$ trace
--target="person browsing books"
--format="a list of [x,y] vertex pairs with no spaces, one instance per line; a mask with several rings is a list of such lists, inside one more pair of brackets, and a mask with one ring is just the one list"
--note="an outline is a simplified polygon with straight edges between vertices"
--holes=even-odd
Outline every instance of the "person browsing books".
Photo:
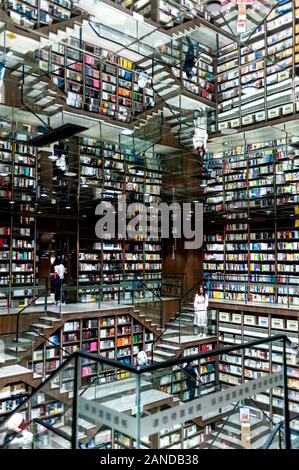
[[207,312],[209,300],[207,294],[205,294],[204,286],[201,286],[195,296],[194,303],[194,319],[195,335],[202,337],[206,337],[207,333]]

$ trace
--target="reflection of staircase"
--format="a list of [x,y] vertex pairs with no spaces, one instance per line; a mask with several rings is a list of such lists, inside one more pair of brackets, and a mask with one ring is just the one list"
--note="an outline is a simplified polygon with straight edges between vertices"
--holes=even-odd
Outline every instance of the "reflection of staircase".
[[41,384],[42,378],[40,375],[36,374],[31,370],[25,367],[15,364],[13,365],[7,365],[0,368],[0,390],[7,386],[14,383],[15,385],[16,381],[22,382],[29,385],[34,388]]
[[[30,331],[24,333],[20,333],[18,343],[13,338],[9,341],[6,341],[5,346],[5,351],[7,358],[5,364],[9,364],[15,363],[18,357],[18,362],[27,362],[32,355],[32,352],[45,341],[44,337],[48,338],[54,334],[56,330],[62,326],[64,320],[57,318],[56,314],[51,312],[51,313],[48,317],[46,313],[41,313],[41,316],[36,319],[35,323],[31,325]],[[38,333],[44,335],[40,336]]]
[[154,91],[159,94],[157,95],[165,100],[175,95],[180,91],[181,87],[180,81],[174,76],[172,72],[170,67],[163,63],[159,62],[153,58],[146,58],[141,61],[137,64],[142,68],[143,68],[148,76],[151,77]]
[[[222,430],[223,422],[218,423],[215,430],[212,433],[209,439],[202,448],[221,449],[244,449],[245,447],[241,440],[241,424],[239,419],[239,415],[233,414],[228,420]],[[269,435],[270,432],[269,421],[262,421],[259,419],[251,417],[250,420],[251,427],[250,436],[250,444],[249,448],[254,449],[261,449]],[[214,443],[213,441],[221,429],[221,431]]]

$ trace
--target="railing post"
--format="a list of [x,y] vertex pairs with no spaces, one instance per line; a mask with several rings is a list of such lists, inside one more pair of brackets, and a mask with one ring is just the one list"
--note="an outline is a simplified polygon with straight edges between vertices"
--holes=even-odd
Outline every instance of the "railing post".
[[72,450],[76,450],[78,447],[78,406],[79,384],[79,374],[80,370],[79,365],[79,357],[77,354],[75,357],[75,362],[74,389],[73,406],[72,421],[72,433],[71,437],[72,445]]
[[291,440],[290,425],[289,402],[288,392],[287,373],[287,360],[286,351],[287,341],[287,337],[283,337],[283,377],[284,399],[284,417],[285,421],[284,425],[285,429],[284,437],[285,449],[291,449]]
[[46,286],[45,299],[45,312],[47,312],[48,308],[48,288],[49,290],[48,283],[48,276],[46,279],[46,283],[45,288]]

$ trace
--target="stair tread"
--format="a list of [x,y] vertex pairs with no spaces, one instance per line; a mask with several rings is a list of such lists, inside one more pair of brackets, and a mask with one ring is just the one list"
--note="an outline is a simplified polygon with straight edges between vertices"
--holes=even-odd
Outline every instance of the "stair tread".
[[156,349],[154,354],[156,354],[160,356],[171,357],[175,357],[175,355],[170,353],[166,352],[165,351]]
[[32,324],[33,327],[38,327],[46,329],[50,329],[52,328],[51,326],[39,323],[35,323],[37,324]]
[[60,322],[61,320],[55,317],[40,317],[40,320],[47,320],[55,322]]
[[17,375],[28,374],[33,374],[33,372],[32,370],[16,364],[16,365],[5,366],[0,368],[0,378],[4,378],[13,376]]
[[11,351],[17,352],[15,351],[22,352],[26,352],[26,349],[23,348],[19,346],[20,347],[16,346],[10,346],[7,348],[10,352]]
[[162,343],[157,346],[157,347],[161,347],[175,351],[180,350],[180,347],[167,344],[164,344],[162,341]]

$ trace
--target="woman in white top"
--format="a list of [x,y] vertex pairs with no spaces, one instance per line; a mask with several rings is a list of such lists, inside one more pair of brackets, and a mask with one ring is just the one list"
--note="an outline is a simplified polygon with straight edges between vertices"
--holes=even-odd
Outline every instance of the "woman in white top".
[[[195,333],[200,337],[206,337],[207,333],[207,316],[208,302],[209,302],[207,294],[205,294],[204,287],[200,286],[199,290],[195,296],[194,303],[194,321]],[[200,328],[200,334],[197,333]]]
[[56,275],[55,282],[54,293],[55,291],[55,303],[58,304],[62,300],[63,303],[65,303],[64,294],[62,288],[65,275],[65,268],[60,259],[58,258],[57,257],[54,263],[54,274]]

